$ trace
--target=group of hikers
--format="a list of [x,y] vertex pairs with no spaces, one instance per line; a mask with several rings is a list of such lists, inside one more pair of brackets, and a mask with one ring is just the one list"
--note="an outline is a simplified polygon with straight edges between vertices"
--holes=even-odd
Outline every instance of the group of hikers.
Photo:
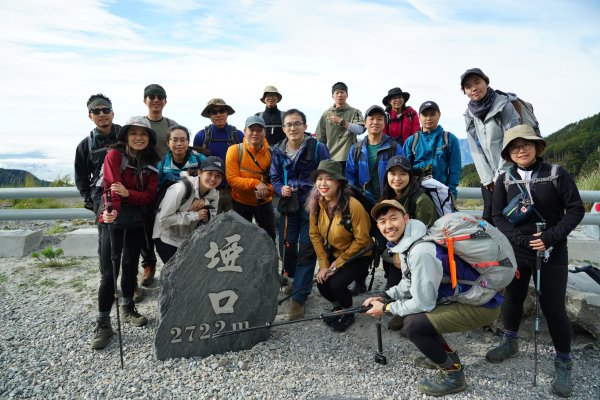
[[[142,94],[148,115],[133,117],[123,126],[115,125],[111,99],[101,94],[92,95],[87,102],[88,114],[95,127],[76,147],[75,180],[86,207],[97,214],[101,279],[98,294],[98,319],[90,342],[93,349],[105,348],[113,335],[110,317],[118,271],[122,268],[120,312],[125,323],[143,327],[148,320],[135,309],[141,293],[137,278],[139,257],[144,271],[139,284],[147,287],[155,281],[156,252],[165,264],[199,225],[208,223],[218,213],[233,210],[250,222],[254,221],[278,244],[283,266],[282,287],[292,297],[288,320],[302,319],[313,282],[335,311],[353,307],[353,297],[366,292],[369,266],[381,257],[386,280],[385,293],[363,300],[370,316],[390,315],[389,330],[401,330],[423,355],[415,363],[440,372],[419,382],[419,390],[434,397],[463,391],[467,386],[460,357],[443,338],[444,333],[465,331],[488,325],[501,314],[504,325],[503,341],[486,354],[487,361],[498,363],[519,353],[518,332],[528,287],[540,255],[544,254],[540,302],[556,352],[552,391],[563,398],[572,394],[571,327],[565,309],[567,273],[567,236],[583,218],[584,208],[573,179],[562,167],[545,163],[541,157],[546,145],[537,125],[519,107],[516,96],[491,89],[489,78],[478,68],[471,68],[460,76],[461,89],[470,100],[464,115],[469,146],[481,183],[484,205],[483,219],[476,222],[478,228],[495,227],[511,242],[517,272],[502,294],[494,292],[484,300],[464,302],[457,292],[466,285],[462,273],[478,275],[470,264],[461,263],[457,279],[449,263],[451,250],[424,238],[445,212],[436,196],[438,189],[426,189],[425,181],[434,182],[450,200],[456,195],[461,173],[461,155],[457,137],[440,126],[441,109],[433,100],[422,103],[417,111],[406,104],[411,95],[397,87],[363,113],[347,104],[348,86],[340,81],[330,89],[334,104],[323,112],[313,136],[307,132],[306,115],[298,109],[278,110],[282,95],[274,86],[266,86],[260,100],[266,108],[246,119],[243,131],[226,122],[235,110],[221,98],[210,99],[200,114],[211,122],[192,137],[189,129],[162,115],[168,96],[159,84],[148,85]],[[333,331],[344,332],[354,323],[354,314],[344,313],[324,321]],[[535,228],[544,222],[545,230]]]

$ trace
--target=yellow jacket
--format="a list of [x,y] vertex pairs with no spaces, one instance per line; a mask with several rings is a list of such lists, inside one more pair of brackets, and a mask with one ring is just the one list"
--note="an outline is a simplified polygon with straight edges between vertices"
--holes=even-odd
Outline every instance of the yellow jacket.
[[[271,201],[274,193],[273,187],[269,182],[268,176],[271,160],[271,155],[266,138],[263,142],[263,147],[257,152],[248,143],[245,137],[243,141],[242,158],[240,163],[238,155],[239,151],[237,144],[229,147],[226,154],[226,179],[231,188],[232,199],[246,205],[255,206],[259,204],[255,194],[256,187],[260,182],[264,182],[269,188],[268,196],[264,200],[265,203]],[[256,165],[250,156],[246,151],[250,151],[260,166],[260,168]]]
[[[331,247],[333,256],[336,258],[338,265],[351,257],[372,243],[370,235],[371,220],[369,216],[359,201],[350,196],[349,205],[349,209],[352,225],[352,232],[348,231],[341,222],[343,216],[339,213],[336,213],[331,221],[326,211],[327,206],[323,198],[319,200],[320,211],[318,215],[310,214],[310,222],[309,235],[317,256],[320,268],[328,268],[330,264],[325,246],[325,238]],[[368,252],[364,255],[369,255],[372,253]]]

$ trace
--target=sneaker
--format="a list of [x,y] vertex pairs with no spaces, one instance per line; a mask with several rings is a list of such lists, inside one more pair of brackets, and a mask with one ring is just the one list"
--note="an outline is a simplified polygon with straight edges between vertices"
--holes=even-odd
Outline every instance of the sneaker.
[[436,397],[464,391],[468,386],[465,379],[463,366],[462,365],[456,370],[446,370],[440,369],[439,372],[432,376],[424,379],[419,382],[418,388],[422,393]]
[[556,357],[554,361],[555,371],[555,376],[552,382],[552,392],[557,395],[561,397],[571,397],[573,389],[571,378],[572,364],[572,360],[565,361]]
[[335,332],[344,332],[355,322],[355,318],[354,314],[345,314],[340,317],[331,324],[331,326]]
[[139,327],[143,326],[147,324],[147,318],[138,313],[134,302],[130,302],[130,303],[120,306],[122,315],[123,321],[131,324],[134,326]]
[[388,323],[388,330],[395,331],[399,331],[401,330],[403,326],[403,322],[404,318],[402,316],[396,315],[392,317]]
[[144,272],[143,276],[140,282],[142,286],[147,287],[154,283],[154,278],[156,270],[156,269],[155,265],[147,264],[143,266]]
[[[322,318],[324,323],[327,325],[331,326],[339,317],[338,316],[335,316],[331,317],[324,317]],[[332,308],[331,312],[334,312],[339,311],[343,309],[341,306],[337,306]]]
[[517,356],[519,351],[518,339],[514,338],[509,338],[505,336],[502,336],[502,340],[500,344],[496,347],[488,351],[486,355],[486,359],[490,362],[495,363],[499,363],[503,361],[508,358],[512,358]]
[[136,285],[135,289],[134,290],[133,300],[136,304],[141,302],[144,298],[144,294],[143,290]]
[[[437,369],[440,367],[432,361],[427,357],[423,356],[419,356],[414,359],[414,364],[419,367],[423,368],[432,369]],[[447,354],[451,361],[455,364],[462,364],[456,351],[447,353]]]
[[352,296],[357,296],[367,291],[366,281],[364,280],[360,280],[362,281],[355,281],[352,285],[350,289]]
[[90,343],[92,349],[101,349],[107,346],[114,333],[111,326],[110,317],[105,317],[103,318],[98,318],[97,323],[92,336]]
[[304,317],[305,313],[305,306],[304,304],[299,302],[292,298],[290,310],[288,314],[288,320],[296,320]]

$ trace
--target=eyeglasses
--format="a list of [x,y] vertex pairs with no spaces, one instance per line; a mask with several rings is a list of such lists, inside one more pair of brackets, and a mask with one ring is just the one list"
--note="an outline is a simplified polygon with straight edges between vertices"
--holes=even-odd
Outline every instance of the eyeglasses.
[[518,145],[514,145],[510,147],[510,153],[512,154],[516,154],[520,152],[521,150],[525,151],[529,151],[533,149],[535,145],[534,143],[529,142]]
[[214,108],[210,110],[209,109],[209,114],[212,115],[221,114],[225,114],[227,113],[227,109],[223,108],[217,108],[219,109]]
[[161,95],[150,94],[150,95],[146,96],[152,101],[153,101],[157,98],[161,101],[165,99],[165,97]]
[[291,123],[287,123],[282,126],[286,128],[288,129],[293,128],[298,128],[304,125],[304,123],[299,121],[298,121]]
[[169,140],[173,143],[185,143],[189,141],[189,139],[185,138],[170,138]]
[[112,110],[109,108],[94,108],[89,111],[96,115],[100,115],[100,113],[107,114],[109,114]]

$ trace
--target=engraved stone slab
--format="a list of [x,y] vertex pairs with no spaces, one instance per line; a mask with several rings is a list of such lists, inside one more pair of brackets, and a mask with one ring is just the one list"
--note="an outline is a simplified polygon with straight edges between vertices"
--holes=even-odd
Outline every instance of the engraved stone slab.
[[158,360],[183,357],[203,356],[247,349],[268,338],[270,334],[269,329],[260,329],[235,335],[213,338],[212,335],[218,332],[237,330],[272,323],[277,312],[277,295],[279,290],[278,259],[275,245],[266,232],[257,226],[248,222],[233,211],[218,215],[207,225],[196,230],[193,235],[180,246],[176,254],[163,268],[161,275],[158,319],[155,340],[155,355]]

